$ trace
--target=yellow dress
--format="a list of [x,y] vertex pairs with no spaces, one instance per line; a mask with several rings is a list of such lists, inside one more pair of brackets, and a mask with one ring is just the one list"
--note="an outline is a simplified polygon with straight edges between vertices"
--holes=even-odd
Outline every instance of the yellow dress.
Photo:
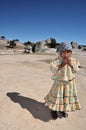
[[77,94],[75,79],[75,75],[78,70],[79,70],[79,65],[80,67],[79,61],[75,60],[77,59],[71,58],[71,63],[73,66],[73,70],[69,65],[65,65],[61,70],[58,70],[58,66],[62,63],[63,60],[60,56],[59,58],[50,63],[50,68],[53,73],[53,78],[54,82],[51,88],[51,89],[47,95],[44,99],[45,99],[45,105],[49,107],[51,109],[57,111],[72,111],[77,109],[78,111],[81,107],[77,96]]

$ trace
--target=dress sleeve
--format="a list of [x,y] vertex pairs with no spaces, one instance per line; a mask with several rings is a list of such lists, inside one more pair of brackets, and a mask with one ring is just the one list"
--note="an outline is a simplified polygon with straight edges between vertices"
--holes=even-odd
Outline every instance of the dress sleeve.
[[52,73],[56,73],[54,72],[58,71],[58,66],[60,65],[60,61],[58,60],[54,60],[56,61],[52,61],[50,64],[50,69]]
[[80,65],[79,61],[78,60],[74,60],[72,63],[73,69],[73,73],[75,73],[79,71]]

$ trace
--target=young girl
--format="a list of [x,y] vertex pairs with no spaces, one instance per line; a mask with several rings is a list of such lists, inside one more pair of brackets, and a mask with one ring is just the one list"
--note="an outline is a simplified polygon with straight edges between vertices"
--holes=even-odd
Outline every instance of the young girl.
[[53,76],[54,82],[51,89],[47,95],[44,99],[45,99],[45,105],[49,107],[51,110],[51,114],[54,119],[57,119],[57,117],[61,117],[60,118],[64,117],[68,117],[67,111],[71,111],[80,110],[81,106],[80,105],[77,97],[77,93],[75,81],[75,74],[79,69],[79,65],[80,67],[79,61],[75,60],[77,59],[71,58],[72,51],[72,47],[70,43],[68,43],[62,42],[59,47],[58,50],[59,57],[55,60],[56,61],[51,62],[50,67],[51,71],[55,74]]

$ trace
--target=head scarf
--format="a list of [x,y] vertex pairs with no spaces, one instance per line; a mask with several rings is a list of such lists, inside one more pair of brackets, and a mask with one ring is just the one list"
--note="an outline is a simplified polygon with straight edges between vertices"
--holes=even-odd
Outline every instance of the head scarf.
[[72,51],[72,47],[71,43],[63,42],[61,43],[60,44],[58,47],[56,52],[60,55],[61,55],[62,51],[68,50]]

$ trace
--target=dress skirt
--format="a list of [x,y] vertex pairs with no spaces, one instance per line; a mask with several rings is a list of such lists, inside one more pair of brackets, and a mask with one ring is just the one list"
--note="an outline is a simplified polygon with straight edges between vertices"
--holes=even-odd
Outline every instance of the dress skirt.
[[50,107],[48,108],[55,111],[71,111],[80,110],[81,107],[77,96],[77,92],[76,88],[75,79],[74,79],[70,81],[62,81],[54,80],[54,82],[51,89],[45,98],[44,97],[45,102],[45,106],[46,106]]

